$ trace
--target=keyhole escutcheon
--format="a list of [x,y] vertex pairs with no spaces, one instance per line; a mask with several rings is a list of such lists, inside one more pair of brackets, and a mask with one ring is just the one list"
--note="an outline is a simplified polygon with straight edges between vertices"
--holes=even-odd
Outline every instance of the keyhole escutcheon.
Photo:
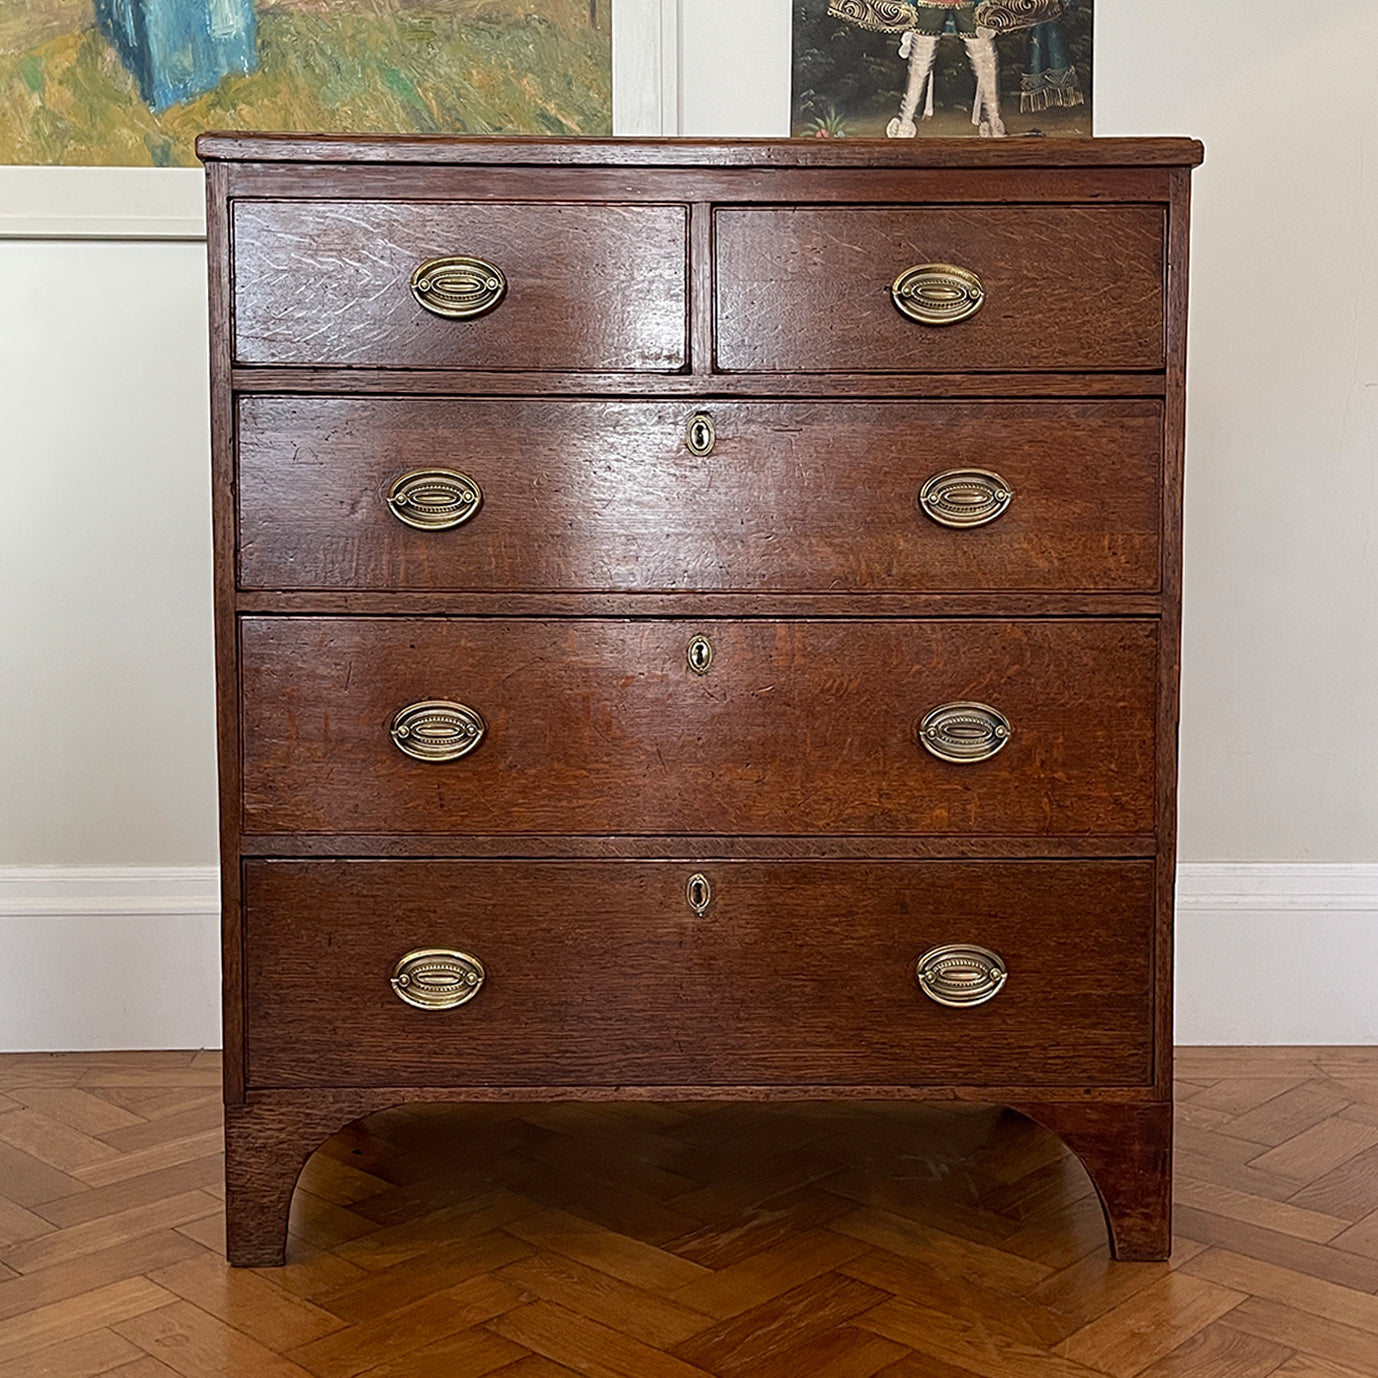
[[704,915],[712,902],[712,889],[708,879],[703,873],[696,873],[689,878],[686,887],[686,900],[693,913],[700,918]]
[[690,670],[697,675],[707,674],[713,662],[714,650],[708,639],[702,635],[697,635],[690,640],[687,651],[687,660]]
[[700,413],[693,416],[688,424],[686,434],[686,445],[691,454],[700,457],[706,457],[711,455],[715,446],[716,434],[714,423],[711,416],[706,413]]

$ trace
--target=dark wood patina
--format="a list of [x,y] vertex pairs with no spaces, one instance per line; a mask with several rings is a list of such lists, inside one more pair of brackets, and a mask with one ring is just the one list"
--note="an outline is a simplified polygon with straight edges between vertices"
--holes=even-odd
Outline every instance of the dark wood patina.
[[[1202,150],[1190,140],[778,142],[467,140],[205,136],[210,235],[216,623],[223,851],[228,1255],[238,1265],[281,1263],[291,1189],[311,1149],[352,1118],[406,1100],[956,1097],[1008,1103],[1062,1136],[1093,1176],[1120,1259],[1164,1258],[1170,1247],[1172,923],[1189,174]],[[410,289],[418,263],[450,254],[500,265],[507,285],[501,304],[470,321],[439,318]],[[399,957],[432,946],[479,956],[487,976],[472,1002],[440,1012],[405,1004],[388,984]],[[968,1009],[937,1004],[918,989],[914,966],[930,948],[961,942],[994,950],[1009,972],[996,997]],[[971,269],[986,289],[980,311],[952,327],[915,324],[891,299],[896,275],[928,261]],[[404,756],[389,734],[397,711],[428,699],[466,704],[486,726],[478,748],[443,765]],[[953,765],[923,748],[917,726],[935,706],[989,704],[1013,726],[989,761]],[[458,474],[482,491],[476,512],[444,532],[407,526],[387,506],[398,479],[430,468]],[[958,469],[993,473],[1014,495],[987,525],[941,526],[919,504],[925,482]],[[697,414],[713,419],[711,453],[686,443]],[[686,653],[700,635],[713,651],[703,674]]]

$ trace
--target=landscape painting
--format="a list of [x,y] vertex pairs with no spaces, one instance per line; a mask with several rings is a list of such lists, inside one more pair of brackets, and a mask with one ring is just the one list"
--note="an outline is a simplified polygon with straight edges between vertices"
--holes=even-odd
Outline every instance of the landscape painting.
[[0,163],[101,166],[194,166],[194,138],[206,129],[323,132],[604,135],[612,133],[611,0],[5,0],[0,6]]
[[801,137],[1044,136],[1089,136],[1092,132],[1093,0],[849,0],[795,0],[792,133]]

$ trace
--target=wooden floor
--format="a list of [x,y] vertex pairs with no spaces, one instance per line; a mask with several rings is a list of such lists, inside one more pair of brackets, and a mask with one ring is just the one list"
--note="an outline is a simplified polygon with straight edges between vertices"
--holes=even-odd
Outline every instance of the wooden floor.
[[1177,1246],[1171,1265],[1111,1264],[1088,1179],[1051,1136],[1001,1109],[956,1106],[682,1106],[410,1107],[376,1115],[335,1137],[308,1165],[296,1197],[287,1268],[231,1272],[222,1260],[218,1061],[212,1054],[30,1055],[0,1058],[0,1373],[6,1378],[226,1378],[481,1378],[613,1378],[1096,1378],[1264,1378],[1345,1378],[1378,1374],[1378,1049],[1216,1050],[1180,1054]]

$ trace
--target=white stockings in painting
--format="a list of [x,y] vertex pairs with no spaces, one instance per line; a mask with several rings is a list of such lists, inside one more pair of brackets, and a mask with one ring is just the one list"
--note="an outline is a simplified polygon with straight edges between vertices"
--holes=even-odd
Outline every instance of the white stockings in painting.
[[[910,30],[902,36],[899,55],[909,61],[909,77],[899,115],[890,121],[886,131],[890,138],[912,138],[917,134],[916,116],[920,103],[924,103],[923,118],[931,118],[933,113],[933,72],[940,36],[925,34]],[[1001,118],[998,73],[998,56],[993,32],[961,35],[977,83],[971,123],[977,126],[982,137],[1004,137],[1007,131]]]

